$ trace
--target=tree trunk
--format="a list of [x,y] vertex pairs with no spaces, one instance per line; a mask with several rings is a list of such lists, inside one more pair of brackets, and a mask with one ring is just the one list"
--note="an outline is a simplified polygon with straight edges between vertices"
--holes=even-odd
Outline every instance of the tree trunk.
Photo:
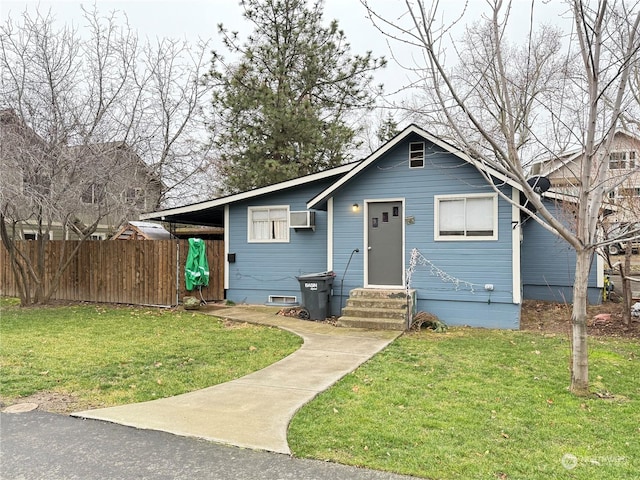
[[572,357],[571,380],[571,392],[577,395],[587,395],[589,391],[588,368],[587,327],[587,305],[588,301],[587,294],[589,272],[593,254],[592,250],[586,249],[581,249],[576,251],[576,263],[573,293],[572,326],[571,359]]

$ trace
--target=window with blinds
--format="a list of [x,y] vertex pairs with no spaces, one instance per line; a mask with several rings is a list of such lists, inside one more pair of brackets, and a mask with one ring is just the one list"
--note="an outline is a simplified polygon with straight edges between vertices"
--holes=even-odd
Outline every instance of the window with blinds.
[[435,197],[435,240],[497,240],[497,195],[471,194],[473,195],[444,195]]

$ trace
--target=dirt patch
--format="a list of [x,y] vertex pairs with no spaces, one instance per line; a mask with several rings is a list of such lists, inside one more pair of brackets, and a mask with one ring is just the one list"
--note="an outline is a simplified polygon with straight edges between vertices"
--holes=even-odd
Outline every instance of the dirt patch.
[[[521,330],[564,334],[569,335],[571,331],[571,305],[560,304],[551,302],[528,300],[523,303],[521,319]],[[587,308],[588,316],[588,335],[594,336],[640,338],[640,323],[637,318],[632,320],[630,326],[624,325],[622,319],[622,304],[613,302],[606,302],[600,305],[592,305]]]
[[73,395],[47,391],[42,391],[29,396],[16,399],[7,400],[4,398],[0,398],[0,407],[3,411],[8,406],[27,403],[33,403],[38,405],[37,409],[48,412],[68,414],[72,412],[86,409],[90,407],[86,402],[81,402],[78,398]]

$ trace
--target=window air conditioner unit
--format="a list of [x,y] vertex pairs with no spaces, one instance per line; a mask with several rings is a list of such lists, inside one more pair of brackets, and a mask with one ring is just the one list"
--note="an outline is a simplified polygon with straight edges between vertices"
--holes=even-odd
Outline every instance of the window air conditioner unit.
[[311,211],[290,211],[290,228],[299,229],[315,229],[315,212]]

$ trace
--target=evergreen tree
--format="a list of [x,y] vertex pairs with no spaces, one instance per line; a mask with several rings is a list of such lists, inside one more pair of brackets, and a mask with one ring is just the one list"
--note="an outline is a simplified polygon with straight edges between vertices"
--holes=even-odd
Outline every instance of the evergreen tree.
[[368,51],[364,56],[350,55],[350,47],[335,20],[323,27],[323,5],[321,1],[308,8],[306,0],[243,0],[244,17],[253,24],[253,32],[243,44],[237,35],[218,25],[226,46],[237,62],[228,65],[215,51],[209,77],[216,85],[213,101],[214,113],[219,116],[213,141],[219,152],[218,169],[226,193],[247,190],[316,172],[342,164],[349,156],[349,151],[354,145],[355,130],[348,124],[348,117],[354,110],[372,107],[375,91],[371,87],[373,71],[385,64],[384,58],[376,59]]
[[381,144],[385,143],[399,133],[398,124],[393,118],[392,114],[390,112],[387,117],[380,125],[376,133],[376,135],[380,143]]

